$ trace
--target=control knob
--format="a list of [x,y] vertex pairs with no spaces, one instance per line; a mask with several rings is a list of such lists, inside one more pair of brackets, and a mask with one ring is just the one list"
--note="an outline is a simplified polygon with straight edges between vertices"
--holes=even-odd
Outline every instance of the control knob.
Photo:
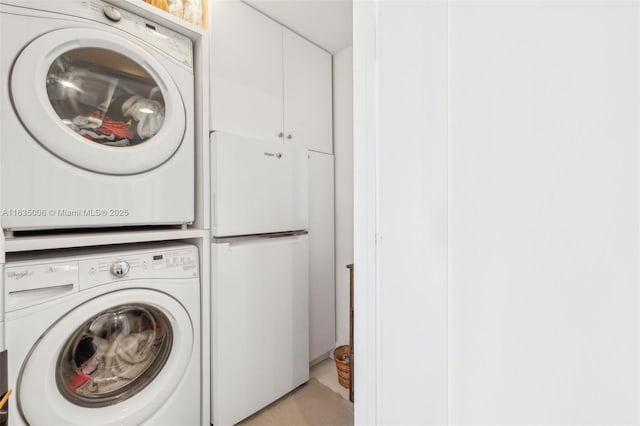
[[130,269],[130,266],[128,262],[122,260],[116,262],[112,264],[110,269],[112,274],[112,275],[118,278],[122,278],[126,276]]
[[104,6],[103,11],[104,15],[110,20],[114,22],[118,22],[120,21],[122,17],[120,11],[112,6]]

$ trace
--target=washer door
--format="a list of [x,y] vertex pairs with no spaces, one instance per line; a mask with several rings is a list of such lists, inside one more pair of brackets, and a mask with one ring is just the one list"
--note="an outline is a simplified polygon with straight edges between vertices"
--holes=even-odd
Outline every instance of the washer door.
[[107,31],[83,28],[56,30],[32,41],[22,52],[14,65],[11,77],[11,94],[16,111],[25,127],[41,145],[60,158],[78,167],[105,174],[125,175],[141,173],[157,167],[169,159],[180,146],[185,132],[186,114],[179,90],[166,70],[144,47]]
[[40,339],[24,363],[17,384],[18,405],[28,424],[63,424],[76,425],[139,424],[152,416],[165,403],[184,376],[193,354],[193,328],[188,314],[180,303],[166,294],[150,290],[133,289],[113,292],[90,300],[67,314],[51,326]]

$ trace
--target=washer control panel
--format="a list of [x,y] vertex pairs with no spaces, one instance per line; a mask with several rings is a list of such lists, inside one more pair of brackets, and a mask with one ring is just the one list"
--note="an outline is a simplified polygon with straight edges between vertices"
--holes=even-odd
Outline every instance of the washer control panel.
[[[83,290],[108,284],[126,285],[130,283],[134,287],[141,282],[146,286],[153,285],[154,281],[170,282],[179,285],[199,285],[199,255],[197,246],[177,242],[172,244],[152,243],[106,248],[98,247],[70,249],[63,255],[54,255],[42,253],[12,253],[8,255],[4,270],[4,288],[0,293],[0,306],[4,306],[5,313],[58,299]],[[0,319],[5,314],[0,311]]]
[[199,276],[198,263],[199,265],[197,247],[185,245],[181,247],[173,247],[166,250],[142,252],[133,252],[94,259],[80,260],[79,265],[79,285],[81,290],[103,284],[120,280],[153,279],[180,279],[195,278]]

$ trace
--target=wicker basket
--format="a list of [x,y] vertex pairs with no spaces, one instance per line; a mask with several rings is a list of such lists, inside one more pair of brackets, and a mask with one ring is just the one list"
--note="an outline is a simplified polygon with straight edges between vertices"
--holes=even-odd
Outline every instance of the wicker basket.
[[336,364],[339,382],[342,387],[349,388],[350,386],[351,375],[350,368],[350,345],[343,345],[338,347],[334,351],[334,359]]

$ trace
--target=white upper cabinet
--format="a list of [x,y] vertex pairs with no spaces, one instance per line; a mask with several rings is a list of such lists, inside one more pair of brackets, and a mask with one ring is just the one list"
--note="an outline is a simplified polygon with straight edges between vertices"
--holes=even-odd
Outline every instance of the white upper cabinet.
[[242,2],[238,1],[219,0],[210,2],[211,60],[211,84],[210,117],[211,129],[259,139],[292,143],[314,151],[332,154],[332,64],[331,55]]
[[332,64],[331,55],[296,34],[285,28],[283,34],[284,104],[284,127],[286,134],[287,142],[303,144],[310,150],[331,154],[333,152],[332,135]]
[[282,49],[282,26],[240,1],[211,1],[210,6],[211,55],[210,106],[210,120],[211,130],[220,130],[244,136],[275,141],[282,141],[283,108],[282,103],[283,90]]

